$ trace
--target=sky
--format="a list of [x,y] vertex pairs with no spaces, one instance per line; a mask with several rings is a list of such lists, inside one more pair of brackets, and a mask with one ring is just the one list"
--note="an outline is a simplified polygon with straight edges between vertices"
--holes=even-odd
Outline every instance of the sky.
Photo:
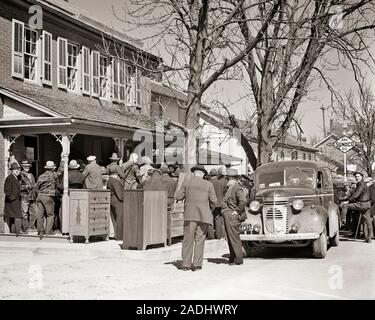
[[[310,89],[310,95],[313,99],[302,102],[298,109],[296,117],[301,120],[301,125],[304,135],[308,139],[318,136],[323,137],[323,119],[321,107],[328,107],[330,104],[330,94],[323,84],[314,83]],[[248,112],[248,107],[251,102],[242,98],[245,94],[246,90],[246,86],[237,81],[231,81],[229,82],[219,82],[213,85],[206,94],[206,100],[208,94],[208,99],[215,97],[223,102],[232,104],[229,109],[236,117],[245,119]],[[100,21],[120,31],[124,30],[124,26],[122,22],[115,17],[113,13],[113,7],[118,16],[122,16],[126,19],[123,9],[124,0],[68,0],[72,5],[82,8],[93,17],[95,17]],[[331,78],[339,90],[344,93],[355,87],[353,76],[349,71],[342,70],[330,74]],[[326,128],[328,131],[330,118],[334,118],[333,110],[328,109],[325,113],[325,118]],[[137,36],[136,32],[130,36]]]

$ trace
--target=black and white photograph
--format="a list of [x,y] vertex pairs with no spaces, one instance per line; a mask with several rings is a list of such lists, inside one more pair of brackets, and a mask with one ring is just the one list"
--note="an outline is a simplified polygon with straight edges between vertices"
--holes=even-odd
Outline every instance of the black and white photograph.
[[[0,300],[131,300],[136,303],[128,312],[136,317],[209,316],[216,315],[231,318],[246,313],[241,300],[375,300],[375,0],[0,0]],[[171,300],[180,305],[167,306]]]

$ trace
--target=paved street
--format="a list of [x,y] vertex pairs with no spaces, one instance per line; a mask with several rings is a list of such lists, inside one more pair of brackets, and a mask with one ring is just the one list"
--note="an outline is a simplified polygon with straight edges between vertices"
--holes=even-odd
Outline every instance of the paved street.
[[180,244],[175,244],[166,256],[164,248],[153,249],[146,252],[117,250],[117,244],[100,243],[92,244],[85,248],[82,244],[60,244],[9,242],[0,242],[0,299],[215,299],[375,299],[375,244],[366,244],[360,241],[341,241],[340,246],[329,250],[327,257],[323,260],[311,259],[307,249],[284,248],[280,249],[265,249],[258,253],[256,258],[247,258],[243,266],[231,266],[227,265],[226,242],[214,240],[216,244],[207,247],[203,270],[196,272],[185,272],[178,270]]

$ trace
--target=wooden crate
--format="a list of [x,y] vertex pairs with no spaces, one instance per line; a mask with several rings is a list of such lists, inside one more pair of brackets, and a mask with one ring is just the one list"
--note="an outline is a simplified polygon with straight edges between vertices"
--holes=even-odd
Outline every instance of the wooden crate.
[[168,208],[167,227],[167,242],[170,247],[172,239],[172,238],[177,237],[183,236],[184,219],[183,204],[184,203],[180,203],[183,205],[175,206],[173,205]]
[[132,249],[145,250],[147,245],[158,244],[162,244],[166,245],[167,231],[167,191],[126,190],[124,194],[123,245],[123,249]]
[[85,243],[89,243],[89,238],[92,236],[104,236],[107,241],[109,237],[110,227],[110,191],[107,190],[69,189],[70,222],[70,226],[69,230],[70,242],[73,242],[73,236],[85,236]]

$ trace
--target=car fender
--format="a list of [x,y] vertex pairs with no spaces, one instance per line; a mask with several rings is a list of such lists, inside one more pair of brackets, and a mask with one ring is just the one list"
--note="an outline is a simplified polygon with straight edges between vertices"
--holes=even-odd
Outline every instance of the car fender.
[[319,206],[314,206],[316,207],[311,207],[305,208],[299,213],[292,216],[291,220],[290,225],[297,224],[298,226],[298,233],[319,233],[323,232],[327,222],[328,216],[327,210],[323,207]]
[[328,210],[328,235],[331,239],[338,231],[339,233],[339,210],[338,206],[334,203],[331,202],[329,205]]

